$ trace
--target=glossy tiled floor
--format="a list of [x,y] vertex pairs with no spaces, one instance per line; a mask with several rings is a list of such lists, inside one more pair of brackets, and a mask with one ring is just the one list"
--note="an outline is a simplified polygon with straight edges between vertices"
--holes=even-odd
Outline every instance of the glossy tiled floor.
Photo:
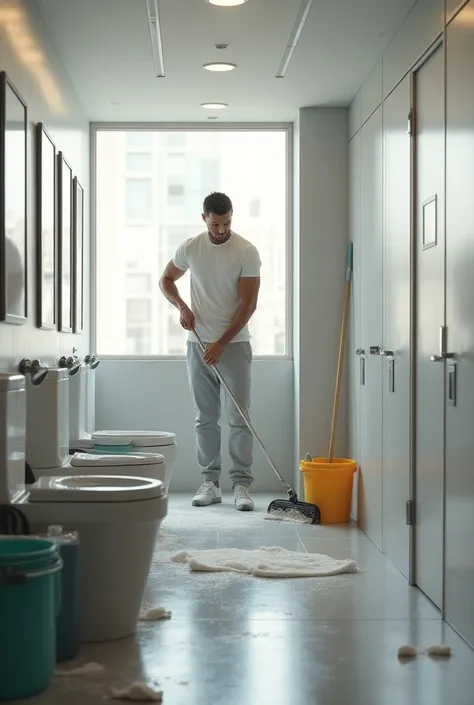
[[[442,622],[433,606],[415,589],[409,588],[405,579],[355,527],[319,527],[262,521],[268,498],[257,498],[258,511],[252,514],[236,513],[229,499],[221,506],[199,509],[189,507],[189,497],[178,497],[171,502],[169,516],[162,528],[149,581],[146,600],[151,605],[163,606],[174,614],[171,621],[141,624],[135,637],[111,644],[86,646],[81,652],[80,662],[96,661],[104,665],[106,671],[97,677],[56,677],[50,689],[33,702],[51,705],[96,705],[103,702],[111,686],[125,686],[138,679],[161,687],[168,705],[283,705],[295,703],[323,705],[471,705],[474,701],[474,653]],[[170,555],[182,549],[224,547],[255,548],[272,545],[354,559],[362,570],[357,574],[330,578],[277,581],[223,574],[190,574],[185,567],[168,562]],[[404,643],[426,646],[443,642],[452,646],[453,658],[436,661],[423,656],[408,664],[398,661],[397,648]]]

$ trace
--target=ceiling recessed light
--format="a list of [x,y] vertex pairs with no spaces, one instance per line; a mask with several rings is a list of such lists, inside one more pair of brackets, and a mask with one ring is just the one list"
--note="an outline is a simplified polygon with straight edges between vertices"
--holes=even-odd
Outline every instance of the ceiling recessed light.
[[228,107],[228,104],[215,102],[211,102],[207,103],[203,103],[200,107],[207,109],[217,109],[215,110],[222,109]]
[[247,0],[207,0],[208,3],[213,5],[225,7],[228,7],[241,5],[247,2]]
[[227,62],[211,62],[203,65],[203,68],[209,71],[220,72],[232,71],[237,67],[236,64],[231,63]]

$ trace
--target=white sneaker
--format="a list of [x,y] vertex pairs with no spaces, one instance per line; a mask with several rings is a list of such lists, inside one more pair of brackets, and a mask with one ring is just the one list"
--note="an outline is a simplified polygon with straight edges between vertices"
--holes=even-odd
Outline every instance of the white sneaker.
[[254,508],[254,503],[252,499],[251,499],[249,487],[244,485],[238,484],[234,487],[234,491],[235,505],[236,509],[240,511],[252,511]]
[[212,504],[219,503],[222,501],[222,495],[221,488],[217,486],[213,481],[206,481],[201,486],[192,500],[192,506],[208,506]]

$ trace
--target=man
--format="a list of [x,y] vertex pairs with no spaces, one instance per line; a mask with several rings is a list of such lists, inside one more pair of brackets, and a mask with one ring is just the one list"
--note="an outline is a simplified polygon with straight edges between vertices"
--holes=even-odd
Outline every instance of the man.
[[[251,371],[252,352],[250,342],[248,323],[256,309],[260,282],[260,256],[255,246],[231,230],[233,210],[231,199],[223,193],[214,192],[204,199],[202,217],[207,229],[201,234],[183,243],[167,266],[160,280],[160,287],[165,297],[180,311],[180,324],[189,332],[187,346],[187,360],[190,385],[196,412],[197,459],[204,481],[193,499],[193,506],[208,506],[222,501],[220,482],[221,469],[220,384],[212,365],[217,365],[244,410],[248,411],[250,403]],[[226,414],[230,429],[229,450],[231,461],[230,475],[233,486],[235,506],[239,511],[251,511],[255,507],[250,495],[253,438],[244,420],[226,392],[225,399]],[[191,308],[180,297],[176,283],[189,268],[191,277]],[[204,356],[193,332],[198,332],[206,348]]]

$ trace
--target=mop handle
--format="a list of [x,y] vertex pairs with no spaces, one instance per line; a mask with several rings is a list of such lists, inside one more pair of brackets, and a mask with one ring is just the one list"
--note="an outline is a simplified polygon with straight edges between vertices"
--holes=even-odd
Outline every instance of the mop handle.
[[328,458],[329,463],[333,462],[339,408],[344,360],[345,345],[347,333],[349,312],[350,294],[353,265],[353,244],[349,243],[347,250],[347,261],[342,323],[341,329],[337,368],[336,383],[334,398]]
[[[213,369],[214,369],[219,380],[226,390],[248,427],[275,473],[284,487],[291,493],[293,490],[283,477],[270,456],[264,445],[253,426],[248,416],[236,398],[216,364],[212,364]],[[193,328],[193,332],[197,339],[202,352],[204,353],[206,349],[204,344],[198,333]]]

